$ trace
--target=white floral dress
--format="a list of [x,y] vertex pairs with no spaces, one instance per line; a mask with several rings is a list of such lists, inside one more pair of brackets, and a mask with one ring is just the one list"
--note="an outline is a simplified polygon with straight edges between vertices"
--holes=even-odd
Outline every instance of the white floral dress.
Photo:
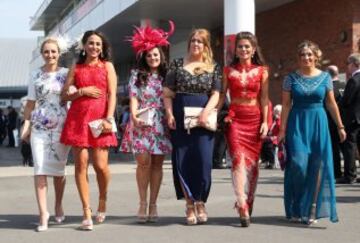
[[34,170],[36,175],[63,176],[65,173],[65,167],[70,147],[64,145],[59,142],[60,137],[64,124],[67,111],[65,103],[61,103],[60,96],[61,91],[66,80],[68,69],[60,67],[56,72],[44,72],[41,68],[34,70],[31,74],[28,89],[28,100],[35,101],[36,103],[35,107],[31,114],[31,134],[30,139],[34,163]]
[[148,79],[146,86],[136,86],[137,76],[137,71],[133,69],[129,84],[129,97],[135,97],[139,100],[139,105],[138,109],[141,109],[150,107],[155,108],[156,112],[154,119],[154,125],[150,127],[144,127],[140,128],[134,127],[131,119],[126,128],[120,148],[121,151],[126,152],[131,152],[136,154],[147,153],[155,155],[162,155],[171,153],[172,146],[171,145],[169,131],[166,125],[164,106],[162,96],[163,89],[162,84],[162,78],[157,74],[152,74]]

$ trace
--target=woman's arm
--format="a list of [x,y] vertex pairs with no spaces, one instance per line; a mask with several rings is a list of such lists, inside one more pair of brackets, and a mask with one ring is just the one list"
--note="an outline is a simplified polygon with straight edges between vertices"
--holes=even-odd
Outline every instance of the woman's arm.
[[291,93],[288,91],[282,91],[282,106],[281,117],[280,128],[278,138],[278,139],[279,144],[285,138],[287,123],[288,117],[291,107],[291,101],[292,103],[291,97]]
[[207,103],[207,104],[201,113],[199,117],[199,122],[200,126],[204,126],[207,124],[207,120],[208,116],[211,111],[212,110],[218,105],[219,99],[219,95],[220,97],[219,91],[215,90],[213,90],[211,95]]
[[345,128],[342,122],[339,110],[334,96],[334,92],[331,90],[330,89],[327,93],[326,100],[326,107],[337,126],[340,140],[340,142],[343,142],[346,138]]
[[102,124],[103,128],[103,132],[111,132],[112,130],[112,124],[114,121],[114,114],[116,107],[117,84],[117,78],[115,70],[113,64],[110,62],[105,62],[105,67],[107,71],[107,83],[108,81],[107,97],[108,101],[107,106],[106,118],[103,122]]
[[268,102],[269,104],[268,88],[269,84],[268,79],[268,72],[265,68],[262,76],[261,89],[260,98],[260,102],[262,114],[262,123],[260,129],[260,134],[261,138],[265,138],[267,134],[268,130],[268,122],[267,124],[268,118]]
[[20,136],[21,140],[28,142],[29,142],[30,133],[31,129],[30,119],[31,117],[31,113],[34,109],[35,107],[36,101],[32,100],[28,100],[26,103],[24,110],[24,123],[21,129]]
[[175,96],[175,92],[174,92],[170,89],[166,87],[164,87],[163,90],[163,98],[164,102],[165,112],[167,118],[167,122],[170,129],[176,129],[176,124],[175,119],[173,113],[172,100]]
[[131,96],[130,99],[130,110],[131,118],[134,124],[134,126],[139,127],[143,126],[145,124],[144,121],[137,117],[139,106],[139,102],[137,97],[135,96]]
[[67,78],[61,93],[61,100],[62,102],[67,101],[72,101],[82,96],[87,96],[93,98],[99,98],[101,95],[101,90],[99,89],[95,86],[91,86],[85,87],[78,89],[75,88],[74,83],[74,71],[75,67],[72,67],[69,72],[67,76]]
[[116,108],[116,104],[117,86],[117,78],[115,70],[113,64],[110,62],[106,62],[105,66],[106,66],[107,71],[108,75],[108,101],[106,117],[109,118],[110,118],[114,117],[114,113]]

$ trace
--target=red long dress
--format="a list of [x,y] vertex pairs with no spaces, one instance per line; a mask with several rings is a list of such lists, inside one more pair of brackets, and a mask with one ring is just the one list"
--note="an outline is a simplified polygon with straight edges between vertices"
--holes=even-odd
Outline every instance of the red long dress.
[[[233,184],[237,205],[243,210],[252,209],[259,171],[258,163],[262,142],[259,131],[262,122],[261,107],[257,105],[246,105],[230,104],[229,113],[229,117],[232,121],[226,134],[230,155],[232,160]],[[231,98],[254,98],[259,99],[262,76],[264,71],[264,67],[255,65],[244,66],[239,64],[233,67],[225,67],[224,73],[227,77],[230,94]]]
[[67,115],[63,131],[62,132],[60,141],[65,144],[77,147],[102,147],[117,146],[117,140],[114,133],[103,133],[98,137],[96,138],[92,136],[88,123],[94,120],[99,119],[106,118],[108,99],[108,88],[107,71],[104,63],[100,61],[97,65],[77,64],[74,71],[74,84],[78,89],[89,86],[95,86],[101,90],[102,94],[99,98],[93,98],[86,96],[79,97],[73,101]]

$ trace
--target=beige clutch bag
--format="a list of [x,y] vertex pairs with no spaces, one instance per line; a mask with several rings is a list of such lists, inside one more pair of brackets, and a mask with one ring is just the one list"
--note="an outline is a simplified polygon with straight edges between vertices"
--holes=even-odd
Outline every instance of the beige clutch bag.
[[[190,133],[190,129],[195,127],[199,127],[198,119],[203,109],[202,107],[184,107],[184,127],[188,132],[189,135]],[[217,109],[214,108],[214,109],[210,111],[207,122],[204,128],[205,128],[211,131],[216,131],[217,127]]]
[[137,117],[143,121],[144,122],[144,126],[152,126],[154,125],[154,121],[156,113],[154,108],[148,107],[149,108],[140,109],[137,114]]
[[[92,134],[95,138],[99,137],[102,132],[102,127],[101,125],[103,121],[103,119],[99,119],[92,121],[88,123],[89,126]],[[117,128],[114,119],[111,120],[112,128],[112,132],[117,132]]]

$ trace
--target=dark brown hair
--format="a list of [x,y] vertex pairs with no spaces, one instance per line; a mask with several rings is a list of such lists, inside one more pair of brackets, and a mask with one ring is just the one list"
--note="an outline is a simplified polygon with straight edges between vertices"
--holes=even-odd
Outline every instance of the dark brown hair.
[[235,43],[234,56],[232,61],[231,64],[233,66],[239,63],[239,59],[236,55],[236,51],[238,42],[243,39],[244,39],[248,40],[251,44],[254,49],[255,47],[255,52],[251,59],[251,63],[264,66],[266,63],[264,58],[261,52],[261,50],[258,44],[258,41],[255,35],[254,35],[250,32],[245,31],[243,32],[239,32],[236,36]]
[[[136,67],[138,71],[137,78],[135,84],[137,87],[146,86],[147,84],[148,78],[150,74],[151,76],[151,71],[149,66],[146,61],[146,57],[147,53],[152,50],[148,50],[141,53],[141,57],[139,58],[137,63],[137,67]],[[167,69],[167,64],[164,52],[161,47],[155,46],[157,47],[153,47],[158,49],[160,54],[160,64],[158,68],[158,75],[162,77],[162,81],[164,81],[166,75]]]
[[[97,35],[102,41],[102,55],[98,56],[101,61],[111,61],[111,49],[110,45],[108,41],[102,33],[92,30],[88,30],[90,31],[86,31],[83,36],[81,42],[84,47],[86,43],[90,36],[95,35]],[[81,64],[85,63],[86,57],[86,52],[83,50],[81,50],[79,54],[77,64]]]

